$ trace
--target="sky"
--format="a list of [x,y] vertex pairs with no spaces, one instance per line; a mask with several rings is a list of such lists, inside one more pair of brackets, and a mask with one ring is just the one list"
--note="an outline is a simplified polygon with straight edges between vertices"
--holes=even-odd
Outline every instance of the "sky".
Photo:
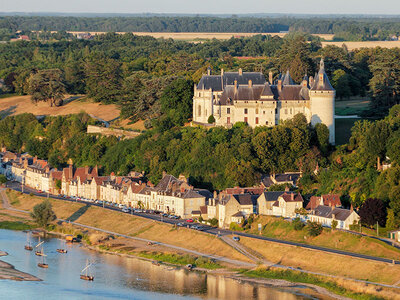
[[89,13],[166,13],[219,14],[265,13],[304,14],[392,14],[390,15],[400,14],[400,0],[298,0],[182,0],[75,0],[0,0],[0,12],[36,12]]

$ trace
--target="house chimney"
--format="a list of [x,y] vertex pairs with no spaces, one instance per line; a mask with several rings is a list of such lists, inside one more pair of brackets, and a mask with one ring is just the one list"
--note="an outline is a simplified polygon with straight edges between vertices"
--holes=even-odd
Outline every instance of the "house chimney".
[[69,172],[69,179],[72,179],[73,177],[73,168],[72,164],[69,164],[68,170]]
[[221,68],[221,76],[225,75],[224,74],[224,70],[225,69]]
[[181,186],[180,188],[180,192],[183,193],[185,192],[185,190],[184,186]]
[[351,203],[350,210],[352,213],[354,210],[353,205]]
[[213,197],[215,199],[216,199],[218,195],[216,190],[215,192],[214,190]]
[[294,198],[294,193],[291,193],[291,199],[293,202]]
[[211,69],[209,66],[207,69],[207,75],[210,76],[211,74]]
[[33,159],[33,163],[36,163],[37,161],[37,157],[36,155]]
[[286,186],[285,188],[285,192],[289,192],[290,190],[289,186]]
[[242,76],[243,74],[242,68],[239,68],[239,76]]
[[252,88],[252,80],[249,80],[248,83],[249,88]]
[[282,89],[282,81],[280,78],[278,81],[278,85],[277,85],[279,93]]
[[272,86],[273,82],[273,75],[271,71],[269,73],[269,82]]
[[163,171],[162,173],[162,177],[163,179],[166,175],[166,171]]
[[236,95],[237,91],[237,80],[235,80],[234,83],[234,92]]

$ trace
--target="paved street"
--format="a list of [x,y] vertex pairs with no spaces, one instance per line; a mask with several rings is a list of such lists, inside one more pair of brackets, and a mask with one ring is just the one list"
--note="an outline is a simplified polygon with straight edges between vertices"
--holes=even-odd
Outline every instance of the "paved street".
[[[396,264],[400,264],[400,261],[380,257],[372,256],[356,253],[340,250],[322,247],[306,244],[268,237],[240,232],[234,232],[229,230],[217,228],[202,224],[198,224],[194,224],[201,226],[201,231],[211,234],[221,236],[230,235],[234,235],[257,239],[261,240],[304,248],[314,250],[323,251],[323,252],[336,254],[374,261]],[[158,214],[138,213],[131,212],[130,214],[154,220],[170,224],[174,224],[183,223],[185,227],[190,227],[194,225],[193,223],[188,223],[184,220],[169,219]],[[80,202],[89,205],[103,207],[102,205],[93,203],[73,200],[53,195],[49,195],[49,197],[65,201],[76,202]],[[24,186],[24,193],[28,194],[32,193],[35,195],[42,197],[47,197],[47,193],[40,193],[33,189]],[[6,186],[18,191],[21,191],[21,185],[16,182],[9,182]],[[121,210],[115,207],[106,206],[103,208],[121,212]]]

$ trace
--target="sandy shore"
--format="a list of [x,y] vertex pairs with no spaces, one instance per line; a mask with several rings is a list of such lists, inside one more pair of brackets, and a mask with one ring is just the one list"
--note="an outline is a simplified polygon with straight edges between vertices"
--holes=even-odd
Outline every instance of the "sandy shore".
[[[4,279],[20,281],[41,281],[41,279],[27,273],[25,273],[15,269],[14,266],[8,263],[4,262],[0,260],[0,279]],[[5,251],[0,251],[0,256],[4,256],[8,255]]]

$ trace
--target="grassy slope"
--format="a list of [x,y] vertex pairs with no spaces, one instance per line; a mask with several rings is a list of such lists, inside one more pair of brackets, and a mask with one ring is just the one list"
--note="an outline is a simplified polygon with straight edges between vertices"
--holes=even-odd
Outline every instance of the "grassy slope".
[[268,216],[261,216],[255,220],[249,232],[258,234],[258,225],[260,222],[263,226],[262,235],[269,237],[280,238],[284,237],[284,239],[314,245],[359,253],[369,255],[382,257],[399,260],[400,258],[400,250],[397,249],[382,242],[368,237],[364,237],[353,234],[347,232],[330,230],[325,228],[322,234],[316,237],[307,237],[306,227],[299,231],[293,230],[293,226],[291,222],[283,220],[284,219]]

